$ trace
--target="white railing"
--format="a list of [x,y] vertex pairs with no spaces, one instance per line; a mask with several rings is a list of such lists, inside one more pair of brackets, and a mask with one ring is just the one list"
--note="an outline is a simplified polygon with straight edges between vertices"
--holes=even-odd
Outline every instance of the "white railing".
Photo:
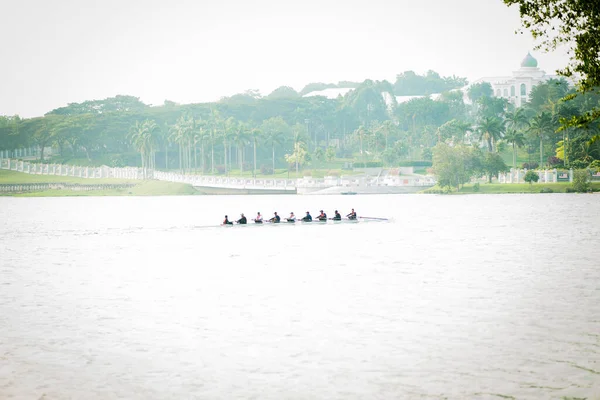
[[[5,169],[30,174],[45,175],[64,176],[95,179],[106,178],[129,179],[143,179],[144,176],[142,168],[130,167],[121,168],[104,166],[100,167],[86,167],[57,164],[52,164],[32,163],[25,161],[4,158],[0,160],[0,169]],[[147,177],[152,177],[152,171],[148,171]]]
[[154,179],[166,181],[190,184],[194,186],[203,186],[224,188],[243,189],[247,188],[288,190],[292,191],[296,189],[296,180],[292,179],[267,179],[236,177],[207,176],[182,174],[170,172],[154,171],[153,175]]
[[[39,158],[41,151],[41,147],[37,146],[13,149],[9,150],[10,149],[4,149],[0,150],[0,159],[17,158]],[[52,147],[44,147],[44,155],[52,155]]]
[[[567,170],[548,169],[544,170],[533,170],[539,177],[538,183],[572,182],[573,174],[573,169]],[[527,171],[526,169],[511,169],[510,172],[498,174],[498,183],[504,183],[508,184],[513,183],[525,183],[524,178]]]

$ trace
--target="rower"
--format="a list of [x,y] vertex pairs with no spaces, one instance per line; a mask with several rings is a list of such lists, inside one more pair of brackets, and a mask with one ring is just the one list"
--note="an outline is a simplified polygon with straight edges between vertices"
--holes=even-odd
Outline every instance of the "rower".
[[254,219],[255,223],[263,223],[263,221],[262,216],[260,212],[258,212],[257,215],[258,216]]
[[335,210],[335,214],[333,218],[332,219],[332,220],[337,221],[341,221],[341,214],[337,211],[339,210]]
[[272,217],[269,221],[269,222],[274,223],[280,223],[280,218],[277,213],[278,212],[274,212],[274,217]]
[[312,221],[312,217],[309,212],[308,210],[306,213],[306,216],[302,218],[302,221],[305,222],[310,222]]
[[288,223],[289,222],[296,222],[296,218],[293,212],[291,212],[289,217],[286,219]]
[[247,224],[247,219],[243,213],[241,213],[241,218],[236,221],[239,224]]
[[315,218],[318,219],[320,221],[325,221],[327,220],[327,216],[322,209],[321,211],[320,209],[320,214]]
[[225,214],[225,218],[222,224],[223,225],[232,225],[233,223],[228,220],[228,216],[226,215]]
[[357,216],[355,210],[352,208],[351,212],[347,215],[347,218],[351,220],[356,220]]

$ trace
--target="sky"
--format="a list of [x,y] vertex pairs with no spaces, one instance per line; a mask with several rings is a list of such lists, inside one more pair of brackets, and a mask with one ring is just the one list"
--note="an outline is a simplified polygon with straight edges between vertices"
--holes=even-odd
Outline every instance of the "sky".
[[410,70],[422,74],[431,69],[445,76],[462,76],[472,81],[485,76],[504,76],[519,68],[521,61],[530,50],[542,69],[551,75],[569,61],[565,51],[546,53],[533,51],[535,44],[529,33],[515,34],[520,25],[518,9],[508,7],[500,0],[307,0],[297,1],[275,0],[51,0],[0,0],[0,115],[39,116],[70,103],[124,95],[139,97],[146,104],[159,105],[168,100],[183,104],[215,101],[253,88],[266,95],[279,86],[290,86],[299,91],[310,82],[362,81],[366,79],[394,81],[397,74]]

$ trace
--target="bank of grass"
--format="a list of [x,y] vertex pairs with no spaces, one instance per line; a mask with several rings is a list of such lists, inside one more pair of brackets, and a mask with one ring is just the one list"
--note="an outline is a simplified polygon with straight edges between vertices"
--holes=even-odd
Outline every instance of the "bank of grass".
[[[450,191],[446,188],[442,188],[436,185],[419,193],[434,194],[446,193],[453,194],[492,194],[545,193],[549,193],[550,189],[554,193],[566,193],[568,188],[572,188],[572,184],[567,182],[561,182],[559,183],[535,183],[531,185],[527,183],[510,184],[486,183],[481,183],[477,186],[476,184],[466,184],[459,190],[454,189]],[[600,182],[594,182],[590,184],[594,191],[600,191]]]
[[139,181],[133,180],[108,178],[98,179],[84,178],[64,176],[46,175],[30,174],[14,171],[0,169],[0,184],[19,184],[42,183],[67,183],[90,184],[111,184],[134,183]]
[[173,195],[191,195],[199,193],[191,185],[179,183],[150,180],[146,181],[108,178],[106,179],[95,179],[47,175],[36,175],[6,170],[0,170],[0,184],[62,183],[68,183],[85,185],[108,184],[120,184],[131,183],[136,186],[126,188],[82,191],[76,190],[64,189],[46,190],[33,192],[15,193],[7,193],[2,195],[21,197],[57,197],[90,196],[150,196]]
[[95,196],[167,196],[190,195],[194,195],[199,193],[190,185],[186,184],[160,181],[142,181],[134,186],[127,188],[101,190],[79,191],[66,189],[58,190],[49,190],[11,194],[13,197],[72,197]]

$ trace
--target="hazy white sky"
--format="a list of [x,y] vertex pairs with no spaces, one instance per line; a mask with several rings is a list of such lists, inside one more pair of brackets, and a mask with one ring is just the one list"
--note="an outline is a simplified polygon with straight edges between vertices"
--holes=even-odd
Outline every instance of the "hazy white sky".
[[[509,75],[535,45],[529,34],[515,36],[514,31],[520,27],[517,8],[507,8],[501,0],[301,0],[296,1],[274,0],[0,0],[1,19],[0,28],[0,115],[38,116],[69,103],[121,95],[134,95],[148,104],[160,105],[166,99],[180,103],[204,102],[252,89],[259,89],[263,96],[282,84],[299,90],[309,82],[361,81],[367,78],[394,82],[396,74],[410,69],[420,74],[431,69],[443,75],[465,76],[471,81],[484,76]],[[564,52],[549,54],[535,52],[540,67],[550,74],[568,61]]]

